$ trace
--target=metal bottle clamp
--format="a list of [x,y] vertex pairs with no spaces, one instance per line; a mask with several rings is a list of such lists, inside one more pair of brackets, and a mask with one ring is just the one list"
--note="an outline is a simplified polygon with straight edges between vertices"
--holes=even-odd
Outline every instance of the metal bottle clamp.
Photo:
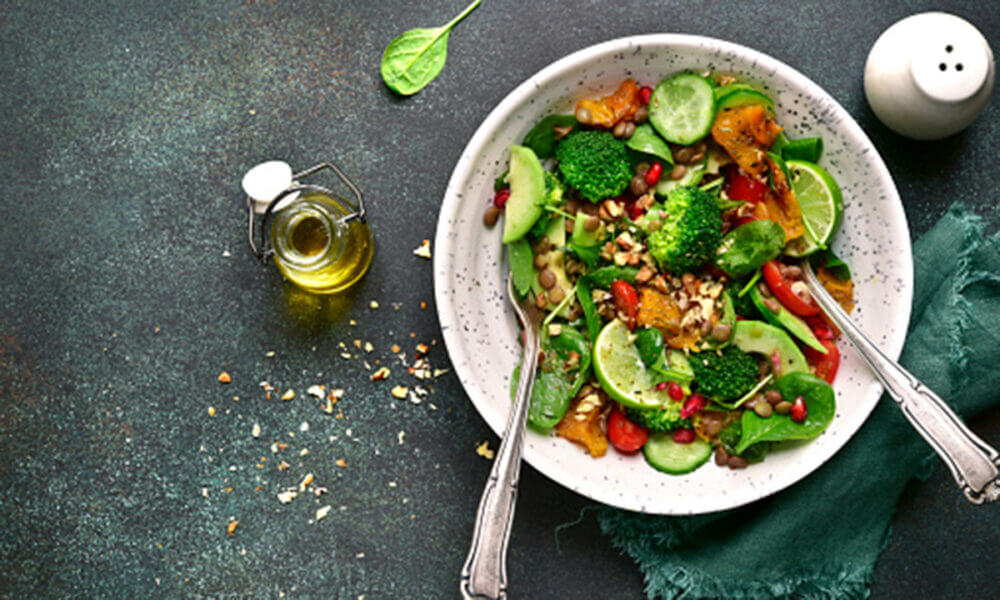
[[[267,240],[267,222],[271,214],[280,201],[290,194],[304,192],[315,192],[325,194],[333,198],[341,198],[328,188],[312,184],[297,184],[291,186],[280,193],[270,202],[261,217],[259,227],[257,227],[254,200],[247,194],[248,222],[248,240],[254,255],[263,263],[267,263],[267,258],[274,253]],[[362,194],[355,184],[332,162],[328,161],[316,165],[293,175],[293,180],[303,179],[325,169],[331,169],[354,195],[356,199],[356,207],[351,207],[355,210],[341,218],[338,222],[343,225],[353,221],[366,222],[366,211]],[[259,231],[260,241],[259,247],[256,241],[255,229]]]

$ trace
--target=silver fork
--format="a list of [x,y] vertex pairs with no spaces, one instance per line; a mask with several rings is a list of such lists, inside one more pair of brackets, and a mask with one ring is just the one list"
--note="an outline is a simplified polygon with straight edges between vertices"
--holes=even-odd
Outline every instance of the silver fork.
[[542,314],[532,303],[522,305],[515,291],[512,277],[508,277],[507,288],[508,297],[525,332],[521,366],[515,397],[495,461],[481,498],[475,523],[471,547],[462,571],[460,586],[461,595],[466,600],[486,599],[497,600],[506,598],[507,577],[506,566],[506,555],[514,513],[527,412],[538,359],[540,330]]
[[855,347],[916,430],[930,444],[950,470],[956,482],[969,500],[977,504],[996,501],[1000,496],[1000,454],[980,438],[970,431],[942,399],[897,363],[888,358],[857,326],[820,283],[808,261],[804,261],[803,270],[810,293],[824,311]]

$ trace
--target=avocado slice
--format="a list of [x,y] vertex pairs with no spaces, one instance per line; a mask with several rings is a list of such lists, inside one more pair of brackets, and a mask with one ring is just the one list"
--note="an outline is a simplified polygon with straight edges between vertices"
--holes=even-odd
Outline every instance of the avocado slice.
[[793,372],[800,372],[809,373],[809,368],[804,356],[795,343],[783,330],[761,321],[754,321],[746,320],[737,322],[734,327],[732,339],[735,346],[745,352],[763,354],[770,357],[776,351],[781,359],[781,375]]
[[575,220],[574,225],[574,229],[571,238],[572,242],[582,247],[591,247],[597,245],[603,241],[606,231],[605,224],[603,220],[595,231],[591,232],[586,231],[584,225],[588,217],[582,211]]
[[545,184],[544,171],[538,158],[531,149],[523,146],[513,145],[511,149],[510,165],[508,178],[511,192],[505,208],[504,227],[502,242],[508,243],[518,240],[528,232],[540,216],[543,210],[541,206],[545,193]]
[[[570,293],[573,287],[568,279],[565,268],[565,252],[564,248],[566,243],[565,217],[561,216],[553,219],[545,233],[552,245],[549,251],[541,255],[547,259],[546,269],[551,270],[556,276],[556,286],[560,287],[566,294]],[[539,279],[540,271],[535,274],[531,286],[536,296],[545,290],[541,285]],[[568,317],[570,308],[574,302],[570,301],[559,316]],[[548,302],[547,309],[553,309],[559,303]]]
[[751,287],[749,293],[752,301],[760,313],[764,316],[765,320],[774,325],[785,329],[808,346],[824,354],[828,353],[826,348],[821,344],[805,321],[780,304],[777,312],[771,310],[765,304],[765,299],[756,285]]

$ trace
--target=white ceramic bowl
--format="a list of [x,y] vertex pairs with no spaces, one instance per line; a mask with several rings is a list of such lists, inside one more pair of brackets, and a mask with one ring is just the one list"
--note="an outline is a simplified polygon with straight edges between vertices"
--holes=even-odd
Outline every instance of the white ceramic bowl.
[[[443,334],[452,363],[471,401],[494,431],[501,435],[508,414],[510,374],[519,356],[518,325],[505,297],[505,277],[508,267],[500,239],[502,228],[484,229],[481,216],[492,194],[493,179],[506,168],[510,144],[518,143],[534,124],[547,114],[571,112],[578,98],[602,96],[628,76],[648,85],[682,69],[724,71],[761,87],[776,101],[778,119],[790,137],[822,135],[826,148],[821,162],[841,184],[845,203],[845,218],[833,247],[853,268],[857,306],[853,316],[865,331],[893,358],[901,351],[910,312],[912,292],[912,263],[908,228],[898,194],[885,165],[861,129],[832,97],[798,71],[764,54],[739,45],[699,36],[659,34],[618,39],[581,50],[547,67],[517,87],[489,115],[467,145],[454,170],[446,192],[437,227],[434,264],[435,294]],[[709,464],[685,476],[670,476],[652,470],[640,455],[624,456],[610,449],[605,457],[596,460],[567,440],[528,431],[523,459],[559,484],[605,504],[648,513],[681,515],[717,511],[743,505],[789,486],[814,471],[848,441],[872,411],[883,390],[848,344],[841,344],[842,362],[835,384],[838,406],[834,422],[819,438],[772,453],[764,462],[736,472]]]

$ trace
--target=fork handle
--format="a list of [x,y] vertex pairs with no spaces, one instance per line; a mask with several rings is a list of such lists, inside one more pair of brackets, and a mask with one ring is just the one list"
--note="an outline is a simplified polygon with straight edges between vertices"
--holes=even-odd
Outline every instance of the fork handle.
[[514,514],[524,437],[525,422],[537,364],[539,343],[538,334],[525,327],[526,337],[521,368],[514,402],[496,458],[478,508],[470,550],[462,571],[460,590],[463,600],[502,600],[506,598],[507,577],[506,566],[506,555]]
[[857,326],[840,306],[826,291],[816,277],[811,267],[806,263],[803,269],[811,293],[819,305],[855,347],[916,430],[932,447],[946,465],[967,499],[976,504],[996,501],[1000,496],[1000,454],[966,427],[962,421],[940,397],[897,363],[888,358]]

